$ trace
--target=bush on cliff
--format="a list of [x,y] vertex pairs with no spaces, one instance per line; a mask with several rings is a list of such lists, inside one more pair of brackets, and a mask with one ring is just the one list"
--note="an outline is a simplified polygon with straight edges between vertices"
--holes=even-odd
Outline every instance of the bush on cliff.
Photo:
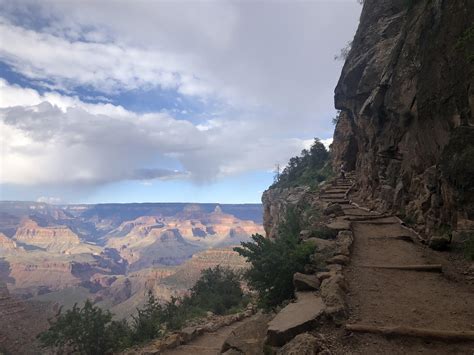
[[40,334],[39,339],[43,346],[64,350],[86,355],[102,354],[123,348],[129,345],[128,335],[130,330],[126,322],[112,321],[112,314],[108,311],[104,311],[87,300],[82,308],[75,305],[71,310],[67,310],[64,314],[60,314],[56,320],[46,332]]
[[287,165],[277,177],[275,183],[271,186],[274,188],[284,188],[302,185],[311,186],[327,179],[331,175],[332,171],[329,162],[329,153],[317,137],[309,150],[305,149],[301,151],[301,156],[292,157],[289,161]]
[[286,221],[280,225],[278,236],[275,240],[268,239],[258,234],[252,236],[252,242],[243,242],[241,247],[234,248],[240,255],[244,256],[252,266],[246,271],[245,276],[248,281],[250,287],[256,290],[259,296],[258,301],[260,307],[268,309],[276,306],[288,299],[294,297],[294,290],[292,281],[294,273],[303,271],[305,265],[310,261],[310,256],[316,248],[312,245],[299,242],[299,234],[300,230],[298,221],[295,213],[289,212]]

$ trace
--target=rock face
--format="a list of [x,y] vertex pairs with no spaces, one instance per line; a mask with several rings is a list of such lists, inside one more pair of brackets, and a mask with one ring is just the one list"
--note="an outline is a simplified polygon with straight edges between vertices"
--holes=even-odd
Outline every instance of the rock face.
[[429,233],[441,224],[449,224],[455,227],[458,220],[474,220],[474,122],[473,50],[472,40],[465,40],[467,31],[473,32],[474,2],[469,0],[445,1],[365,0],[359,26],[335,92],[335,107],[341,111],[335,131],[333,147],[335,167],[344,161],[349,169],[355,169],[360,198],[373,201],[374,207],[384,210],[400,212],[426,227],[425,232]]
[[0,231],[0,255],[17,253],[22,251],[24,250],[16,245],[15,241],[14,241],[7,237],[2,233]]
[[281,188],[269,189],[264,192],[262,196],[262,202],[264,207],[263,224],[267,238],[275,238],[277,234],[278,225],[285,219],[288,208],[296,207],[304,197],[310,188],[305,187],[297,187],[295,188]]

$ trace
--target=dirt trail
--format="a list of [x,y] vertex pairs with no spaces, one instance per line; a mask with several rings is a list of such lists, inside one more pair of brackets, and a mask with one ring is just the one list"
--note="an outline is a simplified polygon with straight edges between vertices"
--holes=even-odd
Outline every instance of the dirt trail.
[[[378,218],[368,217],[365,221],[363,216],[373,216],[373,213],[349,205],[344,208],[346,216],[360,215],[357,221],[352,221],[351,227],[354,234],[354,241],[350,264],[344,272],[348,287],[348,300],[350,315],[347,324],[356,323],[375,326],[402,326],[443,330],[474,331],[474,288],[470,285],[455,280],[444,273],[439,273],[399,270],[379,269],[367,267],[373,265],[387,266],[396,265],[433,264],[448,265],[448,261],[441,255],[421,244],[414,233],[403,227],[395,217]],[[405,337],[387,337],[380,335],[355,333],[344,341],[343,349],[340,353],[353,354],[474,354],[474,342],[451,342],[431,341]]]
[[254,319],[255,319],[256,315],[253,316],[220,329],[215,332],[203,334],[187,344],[180,345],[177,348],[164,351],[163,354],[170,355],[188,355],[192,354],[201,355],[213,355],[220,354],[221,348],[225,341],[232,331],[241,325]]

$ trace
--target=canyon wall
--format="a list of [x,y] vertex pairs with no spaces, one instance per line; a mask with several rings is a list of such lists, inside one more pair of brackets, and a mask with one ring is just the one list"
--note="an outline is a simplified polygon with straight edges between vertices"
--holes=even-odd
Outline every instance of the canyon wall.
[[335,106],[340,112],[334,135],[333,152],[335,167],[344,162],[349,170],[355,170],[359,197],[365,205],[382,210],[395,212],[417,224],[420,230],[427,234],[433,233],[443,225],[451,226],[455,229],[474,229],[474,119],[472,114],[474,107],[473,71],[474,67],[474,2],[470,0],[365,0],[360,23],[335,91]]

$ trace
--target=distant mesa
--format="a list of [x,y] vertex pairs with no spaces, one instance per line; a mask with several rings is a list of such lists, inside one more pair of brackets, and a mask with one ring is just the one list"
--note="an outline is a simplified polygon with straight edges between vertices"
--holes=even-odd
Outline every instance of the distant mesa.
[[187,205],[183,208],[183,212],[188,213],[201,212],[202,210],[200,206],[196,204],[190,204],[188,205]]
[[31,219],[25,219],[15,233],[14,238],[17,242],[30,246],[40,248],[46,251],[57,252],[63,253],[81,244],[80,238],[66,226],[58,225],[59,226],[40,227],[37,222]]

